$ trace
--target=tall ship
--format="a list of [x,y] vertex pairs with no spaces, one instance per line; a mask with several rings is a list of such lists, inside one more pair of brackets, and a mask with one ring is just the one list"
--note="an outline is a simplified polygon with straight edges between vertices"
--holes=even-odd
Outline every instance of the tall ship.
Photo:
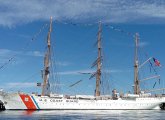
[[42,91],[40,95],[34,94],[28,94],[21,92],[9,93],[11,92],[0,91],[0,98],[3,103],[5,107],[5,109],[14,110],[69,110],[116,110],[114,109],[121,110],[125,109],[130,110],[138,110],[142,109],[146,110],[155,109],[160,109],[160,105],[165,102],[165,98],[161,96],[154,96],[149,93],[144,92],[140,90],[140,82],[138,76],[139,66],[140,66],[138,62],[138,40],[139,42],[138,34],[135,35],[135,48],[134,69],[134,93],[132,94],[127,93],[127,94],[120,95],[115,88],[112,92],[112,95],[101,95],[101,85],[102,65],[102,51],[101,40],[102,26],[100,21],[98,29],[97,47],[98,53],[97,59],[92,66],[96,66],[97,70],[90,76],[96,78],[96,83],[95,94],[93,95],[76,95],[72,96],[61,94],[53,94],[50,89],[51,84],[50,84],[49,80],[51,60],[51,43],[52,21],[52,16],[50,19],[50,24],[47,39],[47,48],[44,59],[43,81],[42,86],[41,84],[42,90]]

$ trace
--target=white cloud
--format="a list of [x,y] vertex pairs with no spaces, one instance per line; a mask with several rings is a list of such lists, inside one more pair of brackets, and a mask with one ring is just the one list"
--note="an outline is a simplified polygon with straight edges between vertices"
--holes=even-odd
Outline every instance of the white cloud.
[[96,71],[88,69],[83,69],[85,70],[77,70],[69,71],[59,72],[60,75],[80,75],[84,73],[94,73]]
[[[144,42],[139,42],[138,45],[138,47],[143,48],[149,45],[151,43],[147,42],[143,41]],[[135,45],[133,44],[131,45],[129,46],[131,47],[135,47]]]
[[65,84],[60,84],[54,83],[50,83],[50,86],[53,87],[61,86],[65,86]]
[[6,64],[4,63],[9,62],[9,59],[12,63],[13,60],[21,55],[22,57],[22,55],[26,56],[39,57],[43,57],[44,55],[45,54],[39,51],[30,51],[24,52],[20,51],[16,51],[8,49],[0,49],[0,64]]
[[20,54],[18,52],[7,49],[0,49],[0,64],[3,64],[9,61],[9,59],[10,61],[12,57],[13,58],[15,54]]
[[[84,73],[88,74],[91,74],[95,72],[95,70],[87,69],[83,69],[85,70],[77,70],[69,71],[59,72],[60,75],[82,75],[83,73],[86,74]],[[101,72],[106,73],[115,73],[128,72],[128,70],[104,70]]]
[[140,42],[139,45],[139,47],[144,47],[149,45],[149,43],[147,42]]
[[65,71],[63,72],[59,72],[60,75],[80,75],[80,73],[77,73],[80,71]]
[[[39,51],[25,51],[27,52],[20,51],[16,51],[8,49],[0,49],[0,64],[3,64],[7,62],[12,58],[14,59],[15,57],[24,56],[40,57],[43,57],[44,55],[44,53]],[[59,61],[55,62],[56,65],[61,66],[68,66],[72,64],[72,63],[65,61]]]
[[[27,88],[32,88],[33,86],[33,88],[37,87],[37,83],[35,82],[8,82],[10,83],[6,83],[2,85],[0,85],[0,89],[4,88],[5,89],[6,89],[5,86],[7,86],[7,89],[12,89],[15,88],[13,89]],[[51,86],[51,87],[58,86],[65,86],[65,84],[56,84],[52,83]]]
[[5,57],[8,56],[6,57],[16,54],[20,52],[18,52],[7,49],[0,49],[0,57]]
[[[146,20],[146,23],[150,22],[154,23],[156,19],[157,23],[159,23],[160,19],[162,22],[165,18],[165,1],[159,0],[0,0],[0,16],[4,16],[0,18],[0,25],[6,26],[10,26],[34,21],[39,20],[46,20],[51,16],[52,16],[57,20],[70,20],[80,22],[89,21],[93,21],[95,22],[99,20],[106,22],[116,23],[131,22],[137,22],[142,20]],[[154,18],[154,20],[152,19],[150,18]]]
[[63,66],[67,66],[71,64],[70,62],[64,62],[66,61],[60,62],[59,61],[55,63],[56,65]]
[[10,82],[12,83],[7,83],[4,85],[9,87],[7,88],[23,88],[36,87],[38,85],[36,83],[30,82],[23,82],[25,83],[21,82],[13,82],[15,83]]
[[29,51],[24,54],[25,55],[26,55],[38,57],[43,57],[44,55],[45,54],[39,51]]
[[45,54],[39,51],[30,51],[24,52],[20,51],[16,51],[8,49],[0,49],[0,55],[1,59],[6,58],[10,58],[17,55],[25,55],[37,57],[43,57],[44,55]]

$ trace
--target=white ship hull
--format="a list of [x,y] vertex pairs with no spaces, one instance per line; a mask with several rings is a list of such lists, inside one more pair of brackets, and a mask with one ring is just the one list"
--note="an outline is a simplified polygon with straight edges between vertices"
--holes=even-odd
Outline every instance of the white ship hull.
[[151,97],[137,98],[131,99],[133,98],[127,98],[123,99],[119,98],[118,100],[106,99],[108,100],[102,100],[88,99],[90,100],[84,99],[79,99],[73,98],[75,99],[69,99],[64,97],[60,98],[51,97],[43,96],[29,95],[14,93],[16,94],[11,93],[13,94],[9,94],[3,97],[4,101],[5,108],[8,109],[17,109],[24,110],[28,109],[38,110],[57,110],[55,109],[62,110],[88,110],[86,109],[95,110],[108,110],[119,109],[117,110],[124,109],[132,109],[130,110],[143,109],[147,110],[154,109],[160,109],[159,105],[164,102],[165,102],[165,99],[161,97]]

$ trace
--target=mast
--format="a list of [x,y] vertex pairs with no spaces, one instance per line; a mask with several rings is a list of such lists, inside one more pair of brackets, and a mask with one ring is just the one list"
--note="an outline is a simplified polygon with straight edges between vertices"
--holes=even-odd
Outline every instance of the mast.
[[51,39],[52,25],[52,17],[50,17],[50,24],[48,33],[47,38],[47,50],[45,54],[44,61],[44,69],[43,73],[44,71],[43,76],[43,82],[42,95],[45,96],[46,95],[50,95],[50,90],[49,77],[50,69],[49,71],[50,65],[51,51],[51,41],[50,43]]
[[96,81],[96,85],[95,96],[100,96],[100,90],[101,76],[101,34],[102,30],[101,26],[101,22],[99,22],[99,26],[98,37],[97,41],[98,53],[97,67]]
[[139,82],[138,73],[138,48],[139,36],[137,32],[135,35],[135,51],[134,64],[134,94],[139,94],[140,92]]

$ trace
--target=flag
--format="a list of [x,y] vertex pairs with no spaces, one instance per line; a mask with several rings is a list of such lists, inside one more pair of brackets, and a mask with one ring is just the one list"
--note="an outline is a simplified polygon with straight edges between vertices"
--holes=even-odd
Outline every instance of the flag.
[[41,86],[41,83],[37,83],[37,86]]
[[154,57],[153,60],[156,66],[161,66],[160,62],[156,59]]

